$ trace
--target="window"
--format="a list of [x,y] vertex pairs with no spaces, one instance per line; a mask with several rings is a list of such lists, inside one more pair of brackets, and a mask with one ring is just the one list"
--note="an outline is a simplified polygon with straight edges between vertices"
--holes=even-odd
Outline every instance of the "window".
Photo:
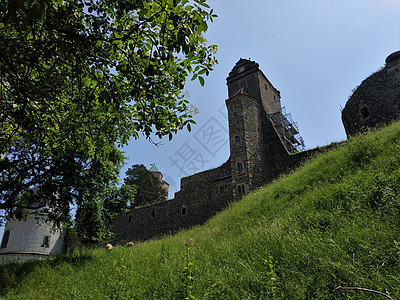
[[276,95],[272,96],[274,97],[274,101],[277,101]]
[[240,88],[242,88],[246,89],[247,87],[247,83],[246,82],[242,82],[241,84],[240,82]]
[[224,194],[224,186],[220,186],[219,191],[220,194]]
[[362,119],[364,119],[364,120],[368,118],[370,113],[369,112],[368,108],[365,106],[363,106],[360,111],[361,113]]
[[244,194],[245,194],[245,189],[244,184],[239,184],[237,188],[238,188],[238,193],[239,195]]
[[237,163],[237,170],[239,171],[243,170],[243,167],[242,163]]
[[264,84],[265,89],[268,91],[268,87],[267,84]]
[[49,247],[50,243],[50,236],[44,236],[43,238],[43,242],[41,246],[42,247]]
[[183,205],[181,209],[181,213],[182,215],[186,215],[187,213],[187,206],[185,205]]
[[1,245],[1,248],[6,248],[7,246],[10,234],[10,230],[6,230],[4,233]]
[[236,143],[240,143],[241,139],[240,141],[240,136],[235,136],[235,141]]
[[151,215],[153,218],[156,217],[156,212],[154,208],[151,213]]
[[234,112],[233,115],[233,116],[236,120],[238,117],[238,113]]
[[132,216],[129,216],[128,221],[128,223],[131,223],[132,221]]

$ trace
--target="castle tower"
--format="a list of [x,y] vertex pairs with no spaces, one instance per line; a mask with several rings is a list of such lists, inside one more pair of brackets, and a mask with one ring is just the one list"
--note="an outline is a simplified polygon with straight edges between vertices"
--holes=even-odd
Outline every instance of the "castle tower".
[[400,118],[400,63],[400,51],[396,51],[388,56],[385,61],[386,63],[385,67],[376,72],[364,80],[356,89],[347,102],[342,112],[342,120],[347,136],[352,136],[371,128],[382,126]]
[[281,111],[280,93],[269,81],[259,68],[259,64],[253,61],[244,59],[240,59],[229,74],[227,79],[228,93],[228,98],[232,98],[241,88],[250,96],[256,99],[264,108],[268,114],[273,114]]
[[227,79],[228,95],[226,102],[228,113],[232,177],[232,187],[234,199],[240,199],[242,195],[263,185],[270,177],[266,169],[270,161],[274,160],[273,166],[279,168],[279,157],[282,157],[282,153],[292,153],[297,152],[296,144],[301,144],[295,137],[298,132],[293,123],[288,119],[288,115],[281,110],[280,93],[269,81],[259,68],[258,64],[250,60],[240,59],[229,74]]
[[169,186],[169,184],[165,181],[163,179],[163,175],[158,169],[155,164],[153,164],[149,171],[153,173],[154,176],[160,180],[162,187],[166,192],[166,199],[164,200],[168,200]]
[[162,181],[163,177],[162,173],[159,171],[155,164],[152,164],[150,169],[149,170],[152,174],[153,172],[153,175],[161,181]]
[[57,229],[54,231],[50,223],[45,222],[45,215],[42,208],[37,210],[31,210],[29,215],[26,220],[17,220],[9,219],[6,224],[5,230],[3,236],[0,246],[0,264],[12,262],[24,262],[29,260],[40,259],[44,258],[50,255],[63,253],[64,245],[64,238],[65,232]]

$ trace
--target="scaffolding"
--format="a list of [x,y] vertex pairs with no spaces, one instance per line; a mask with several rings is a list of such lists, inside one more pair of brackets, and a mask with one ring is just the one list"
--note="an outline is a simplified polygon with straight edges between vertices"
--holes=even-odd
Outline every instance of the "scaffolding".
[[289,153],[294,153],[305,150],[304,139],[300,136],[297,122],[294,121],[290,113],[287,113],[285,107],[282,107],[280,112],[275,113],[269,115],[271,121],[283,144],[286,149]]

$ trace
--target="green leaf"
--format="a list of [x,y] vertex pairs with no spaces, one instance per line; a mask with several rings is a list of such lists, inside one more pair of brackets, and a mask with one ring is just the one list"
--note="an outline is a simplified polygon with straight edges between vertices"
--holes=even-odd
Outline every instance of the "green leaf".
[[193,6],[189,5],[186,5],[188,6],[184,6],[186,7],[184,8],[187,12],[191,12],[193,10]]
[[199,81],[202,87],[203,85],[204,87],[205,82],[204,78],[200,76],[198,76]]
[[207,24],[204,20],[200,20],[200,23],[198,27],[199,29],[199,31],[206,31],[208,28]]

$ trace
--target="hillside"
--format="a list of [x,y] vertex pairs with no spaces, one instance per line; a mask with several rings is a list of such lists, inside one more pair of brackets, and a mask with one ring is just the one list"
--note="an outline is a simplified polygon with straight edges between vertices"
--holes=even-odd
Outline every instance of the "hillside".
[[395,123],[380,130],[352,138],[344,145],[317,157],[294,172],[246,197],[209,221],[206,225],[165,238],[136,245],[132,248],[118,247],[109,253],[103,249],[72,253],[46,261],[0,267],[0,298],[13,299],[236,299],[385,299],[378,294],[359,290],[334,290],[337,286],[366,288],[389,294],[394,300],[400,297],[400,124]]

